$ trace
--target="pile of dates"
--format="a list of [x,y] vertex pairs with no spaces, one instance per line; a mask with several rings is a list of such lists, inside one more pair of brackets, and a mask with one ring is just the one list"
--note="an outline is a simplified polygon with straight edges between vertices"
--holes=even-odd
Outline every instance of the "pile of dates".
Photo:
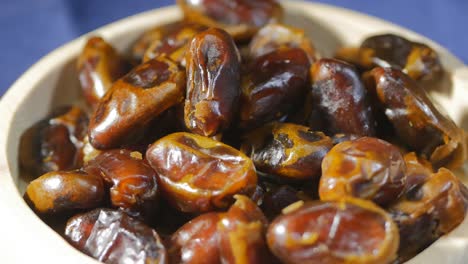
[[365,39],[359,47],[345,47],[336,52],[336,58],[322,58],[302,29],[281,24],[283,9],[275,0],[177,0],[185,19],[146,31],[126,54],[121,54],[101,37],[90,37],[78,58],[77,71],[87,107],[61,106],[22,135],[19,157],[22,171],[34,177],[25,190],[24,199],[33,210],[77,249],[105,263],[379,263],[401,263],[417,254],[441,236],[450,232],[464,220],[467,209],[468,190],[452,172],[464,165],[466,158],[466,133],[435,107],[427,93],[428,85],[437,83],[445,73],[436,52],[428,46],[394,35],[376,35]]

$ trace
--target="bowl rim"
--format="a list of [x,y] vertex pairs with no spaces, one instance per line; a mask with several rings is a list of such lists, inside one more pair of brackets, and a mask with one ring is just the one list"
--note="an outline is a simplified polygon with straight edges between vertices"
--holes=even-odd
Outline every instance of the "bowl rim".
[[[0,247],[5,249],[7,263],[16,262],[18,257],[33,260],[47,256],[54,263],[64,262],[69,263],[98,263],[97,261],[83,254],[80,254],[59,235],[38,218],[26,204],[22,198],[11,172],[16,170],[16,162],[9,162],[7,155],[7,146],[12,122],[18,106],[45,76],[58,64],[74,57],[82,47],[87,37],[96,34],[106,37],[115,36],[127,32],[129,28],[158,25],[180,15],[179,9],[173,5],[144,12],[122,19],[99,28],[75,39],[49,53],[34,64],[13,83],[0,100],[0,115],[4,121],[0,123],[0,184],[0,210],[9,215],[8,219],[2,219],[0,226]],[[395,32],[424,42],[435,48],[439,53],[445,65],[450,65],[455,79],[460,79],[468,95],[468,68],[445,48],[433,41],[412,31],[376,17],[343,8],[325,4],[302,1],[282,1],[284,9],[299,10],[303,9],[314,14],[324,11],[331,20],[342,18],[367,21],[375,26],[387,28]],[[19,239],[31,239],[31,234],[37,233],[41,243],[45,245],[26,253],[19,249],[19,245],[9,242],[15,234],[15,227],[24,229],[23,235],[19,235]],[[407,263],[423,263],[430,259],[428,252],[439,241],[450,237],[451,233],[437,241],[417,256]],[[465,251],[468,247],[468,242],[464,241],[464,247],[460,250]],[[468,225],[467,218],[461,225]],[[53,254],[60,250],[59,254]],[[468,231],[464,231],[465,236]],[[464,258],[468,257],[465,253]]]

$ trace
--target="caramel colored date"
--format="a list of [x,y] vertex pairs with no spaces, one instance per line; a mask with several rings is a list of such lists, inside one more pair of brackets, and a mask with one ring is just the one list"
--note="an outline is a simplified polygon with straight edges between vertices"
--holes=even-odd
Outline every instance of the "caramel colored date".
[[280,24],[269,24],[259,30],[257,34],[254,36],[249,45],[249,54],[251,58],[256,58],[281,48],[301,48],[307,55],[311,64],[315,61],[316,53],[311,41],[306,37],[304,31],[301,29],[295,28]]
[[113,82],[125,74],[129,69],[128,63],[118,54],[116,50],[101,37],[92,37],[87,42],[78,59],[77,68],[80,82],[84,96],[88,104],[95,107],[100,100],[111,86]]
[[168,25],[163,29],[159,29],[167,32],[161,32],[161,37],[153,39],[153,40],[145,52],[143,60],[144,62],[157,57],[164,56],[169,58],[183,66],[186,66],[186,53],[189,47],[190,42],[195,35],[205,30],[207,28],[196,23],[180,22]]
[[36,177],[51,171],[78,169],[82,163],[82,157],[81,150],[86,132],[88,119],[85,113],[79,107],[64,107],[57,109],[47,118],[37,123],[24,132],[20,140],[19,155],[20,166],[31,173]]
[[227,208],[233,201],[233,195],[238,194],[250,195],[254,192],[257,182],[257,178],[254,166],[251,160],[241,152],[229,146],[209,138],[193,134],[180,132],[169,135],[158,140],[149,147],[146,156],[150,164],[157,171],[162,194],[174,207],[184,212],[191,212],[195,213],[204,212],[216,209]]
[[459,180],[454,174],[445,168],[441,168],[437,173],[433,173],[424,181],[408,190],[404,196],[396,203],[388,209],[395,221],[399,226],[401,241],[399,252],[400,260],[405,260],[414,256],[441,236],[451,231],[462,222],[466,214],[468,198],[468,190]]
[[196,35],[193,39],[186,57],[187,65],[187,92],[184,110],[185,121],[186,127],[194,133],[206,136],[213,136],[221,132],[229,127],[233,118],[237,112],[238,102],[240,91],[240,55],[232,39],[227,32],[220,29],[213,28]]
[[309,202],[275,219],[268,228],[267,237],[268,244],[273,253],[285,263],[298,264],[307,263],[312,264],[317,263],[373,263],[377,264],[390,263],[395,259],[399,241],[398,229],[387,213],[368,201],[355,199],[339,202]]
[[463,164],[466,159],[466,151],[465,134],[463,130],[457,127],[453,121],[439,112],[430,100],[423,88],[405,74],[397,69],[387,68],[376,68],[370,73],[376,84],[376,92],[378,99],[384,108],[385,114],[392,124],[399,138],[413,150],[427,159],[437,168],[444,166],[450,168],[457,168]]
[[236,201],[226,213],[207,213],[196,217],[176,231],[171,237],[168,242],[168,250],[171,263],[189,263],[193,264],[197,263],[210,264],[224,263],[233,264],[250,264],[271,263],[271,256],[268,250],[266,242],[264,238],[267,224],[267,221],[261,210],[247,197],[240,195],[235,196]]
[[180,69],[178,65],[168,59],[160,57],[146,62],[138,66],[126,75],[114,83],[114,84],[99,103],[90,121],[89,128],[89,141],[96,149],[104,149],[115,148],[125,144],[134,143],[152,120],[164,111],[180,102],[183,98],[185,86],[185,72]]
[[247,68],[242,80],[242,88],[240,114],[240,126],[243,128],[249,128],[259,126],[270,121],[281,119],[297,111],[305,97],[307,93],[307,88],[309,80],[309,71],[310,63],[304,51],[298,48],[283,48],[261,56],[252,61]]
[[327,134],[336,134],[338,133],[351,134],[362,136],[373,136],[375,133],[375,123],[366,90],[355,68],[351,65],[341,61],[333,59],[321,59],[314,64],[311,69],[311,76],[313,83],[311,93],[311,106],[305,106],[310,108],[308,120],[309,125],[313,130],[323,131]]
[[27,187],[24,197],[33,210],[42,214],[56,214],[64,212],[71,212],[78,209],[89,209],[94,208],[103,204],[106,192],[104,187],[104,183],[99,175],[86,174],[80,171],[53,171],[45,174],[31,182]]
[[153,212],[157,205],[158,189],[156,173],[142,158],[140,152],[132,152],[128,150],[109,150],[101,153],[87,164],[83,169],[89,173],[96,175],[101,175],[107,184],[111,186],[110,191],[110,197],[113,206],[118,207],[122,209],[131,215],[136,216],[147,216]]
[[320,180],[319,192],[321,200],[337,200],[343,197],[348,196],[372,200],[381,205],[386,205],[397,200],[404,191],[406,186],[405,164],[402,156],[398,149],[391,144],[376,138],[365,137],[352,141],[345,141],[335,146],[331,150],[325,157],[322,164],[322,176]]
[[278,123],[276,122],[251,132],[250,139],[247,135],[247,141],[242,148],[249,149],[250,156],[257,170],[278,176],[285,179],[303,179],[316,178],[320,177],[321,171],[321,164],[324,157],[333,146],[332,140],[320,132],[315,132],[304,126],[287,123]]
[[124,212],[107,209],[96,209],[87,213],[78,215],[68,220],[65,232],[65,236],[72,245],[84,253],[104,263],[135,263],[168,264],[168,259],[167,252],[158,234],[152,229],[141,222],[128,216]]
[[283,13],[282,6],[275,0],[257,0],[255,1],[245,0],[177,0],[178,5],[181,7],[186,20],[205,25],[209,27],[219,27],[224,29],[238,41],[243,41],[247,40],[257,32],[259,28],[269,23],[274,23],[278,22],[282,19]]

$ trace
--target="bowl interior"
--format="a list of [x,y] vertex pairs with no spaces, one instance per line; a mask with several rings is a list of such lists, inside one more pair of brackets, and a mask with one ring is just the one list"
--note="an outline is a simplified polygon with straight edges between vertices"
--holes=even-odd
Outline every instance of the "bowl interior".
[[[50,110],[58,106],[76,103],[82,104],[82,99],[75,66],[77,56],[84,44],[87,35],[61,48],[49,55],[31,69],[13,88],[19,94],[15,95],[20,103],[10,106],[13,111],[10,124],[6,133],[6,157],[9,169],[9,173],[16,184],[18,193],[22,195],[29,178],[19,176],[17,163],[18,153],[18,144],[21,134],[30,126],[47,115]],[[285,23],[305,29],[307,34],[313,41],[316,47],[324,57],[331,56],[338,47],[345,45],[356,45],[369,34],[387,32],[394,32],[414,40],[420,40],[434,47],[440,54],[445,67],[451,74],[448,79],[448,83],[458,84],[459,80],[454,77],[455,73],[464,67],[462,63],[438,45],[420,36],[391,24],[344,10],[323,5],[297,2],[289,2],[284,4],[287,10]],[[153,26],[177,20],[180,16],[179,11],[173,7],[152,11],[120,21],[91,33],[100,35],[110,42],[120,51],[125,52],[141,33]],[[440,91],[436,91],[432,94],[439,104],[447,110],[448,114],[466,129],[468,128],[468,109],[460,94],[466,95],[468,80],[463,87]],[[467,224],[465,220],[463,231],[455,230],[455,239],[467,233]],[[444,240],[440,248],[446,250],[448,241]],[[419,256],[412,261],[418,261]]]

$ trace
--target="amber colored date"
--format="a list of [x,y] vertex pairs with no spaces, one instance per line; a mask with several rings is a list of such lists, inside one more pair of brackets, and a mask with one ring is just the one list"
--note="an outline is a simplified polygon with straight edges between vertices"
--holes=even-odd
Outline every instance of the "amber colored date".
[[143,62],[161,56],[165,56],[185,67],[186,65],[186,53],[189,48],[190,42],[195,35],[207,29],[206,27],[195,23],[181,22],[177,22],[169,25],[162,29],[161,36],[152,40],[152,41],[144,53]]
[[23,133],[20,140],[19,155],[20,166],[36,177],[51,171],[78,169],[82,164],[82,157],[81,150],[86,132],[88,119],[85,113],[79,108],[74,106],[72,107],[64,107],[57,109],[47,118],[35,124]]
[[136,216],[147,216],[153,212],[158,204],[158,189],[156,173],[142,158],[141,153],[122,149],[114,150],[104,151],[88,163],[83,169],[89,173],[96,175],[101,175],[107,184],[111,186],[110,191],[110,196],[112,205],[122,209],[131,215]]
[[179,68],[177,64],[163,57],[148,61],[138,66],[126,75],[114,83],[114,84],[99,103],[90,121],[89,128],[89,141],[96,149],[103,149],[116,148],[122,145],[133,143],[141,136],[142,132],[153,119],[169,108],[181,102],[185,90],[185,72]]
[[404,261],[414,256],[441,236],[451,231],[462,222],[466,214],[468,203],[468,190],[453,173],[442,167],[438,172],[430,175],[423,181],[418,184],[413,185],[398,202],[393,205],[388,209],[392,217],[399,227],[401,242],[399,250],[400,261]]
[[160,139],[152,144],[147,151],[146,156],[151,166],[156,170],[162,194],[174,207],[184,212],[200,213],[216,209],[227,208],[233,201],[233,195],[238,194],[250,195],[254,192],[257,180],[254,166],[251,160],[241,152],[229,146],[212,139],[194,134],[181,132],[168,135]]
[[320,132],[316,132],[312,131],[307,127],[290,123],[280,123],[276,122],[253,131],[247,135],[247,138],[243,145],[244,150],[248,153],[254,163],[257,170],[278,176],[285,179],[301,179],[318,178],[321,173],[321,164],[324,157],[333,146],[332,140]]
[[405,163],[403,158],[398,149],[389,143],[376,138],[364,137],[353,141],[346,141],[334,146],[325,157],[322,163],[322,176],[320,180],[319,192],[321,200],[337,200],[345,196],[349,196],[372,200],[381,205],[386,205],[397,200],[404,191],[406,186]]
[[238,41],[243,41],[247,40],[258,31],[258,29],[267,24],[279,22],[282,20],[283,12],[282,8],[276,0],[258,0],[254,1],[246,0],[177,0],[177,3],[183,12],[186,20],[205,25],[209,27],[219,27],[224,29]]
[[168,241],[168,250],[171,263],[192,263],[215,264],[219,263],[238,264],[250,263],[249,264],[271,263],[272,257],[269,252],[264,237],[267,225],[267,221],[261,210],[247,196],[235,195],[236,202],[224,213],[214,213],[214,212],[203,214],[193,219],[176,231]]
[[129,69],[128,63],[118,54],[116,50],[101,37],[92,37],[87,42],[78,58],[77,67],[80,82],[84,96],[88,104],[95,107],[100,100],[111,86],[113,82],[125,74]]
[[351,65],[341,61],[333,59],[321,59],[314,64],[311,69],[312,86],[311,95],[311,106],[305,106],[310,108],[310,112],[306,113],[309,126],[315,130],[323,131],[327,134],[336,134],[338,133],[351,134],[362,136],[373,136],[375,133],[375,122],[366,89],[359,76],[355,68]]
[[436,168],[443,166],[453,169],[462,165],[466,159],[467,155],[465,136],[465,132],[461,129],[449,118],[440,113],[430,100],[425,90],[412,79],[402,72],[396,69],[379,67],[372,70],[371,75],[376,84],[375,88],[378,99],[384,108],[385,114],[392,124],[400,140],[407,144],[410,148],[429,160]]
[[168,259],[167,252],[158,234],[152,229],[141,222],[127,215],[123,212],[109,209],[96,209],[87,213],[78,215],[68,220],[65,232],[65,236],[72,245],[84,253],[104,263],[143,263],[168,264]]
[[376,66],[385,67],[391,67],[399,69],[406,73],[412,78],[419,81],[436,81],[440,79],[444,71],[437,52],[425,44],[414,42],[393,34],[385,34],[372,36],[364,40],[359,48],[345,48],[341,49],[337,52],[336,57],[357,65],[361,70],[370,70]]
[[213,136],[228,128],[238,109],[238,101],[240,93],[240,55],[232,39],[228,33],[220,29],[212,28],[196,35],[191,42],[186,57],[187,65],[186,69],[187,73],[187,91],[184,111],[185,123],[188,129],[194,133],[206,136]]
[[304,51],[299,48],[283,48],[258,57],[249,64],[242,78],[242,88],[240,112],[240,127],[245,128],[257,127],[270,121],[283,119],[289,115],[295,112],[301,107],[308,90],[310,63]]
[[260,29],[249,44],[249,58],[256,58],[281,48],[301,48],[307,55],[311,64],[313,64],[316,59],[316,52],[312,43],[305,35],[304,31],[301,29],[288,26],[281,24],[269,24]]
[[103,181],[99,175],[88,174],[80,171],[54,171],[45,174],[34,180],[27,186],[26,191],[24,195],[25,199],[35,212],[43,214],[56,214],[64,212],[71,212],[78,209],[89,209],[97,207],[103,204],[106,192]]
[[390,263],[395,259],[399,241],[398,228],[387,213],[369,201],[356,199],[337,202],[308,202],[297,208],[292,209],[285,214],[276,218],[269,226],[267,234],[268,244],[273,253],[285,263],[297,264],[309,263]]

